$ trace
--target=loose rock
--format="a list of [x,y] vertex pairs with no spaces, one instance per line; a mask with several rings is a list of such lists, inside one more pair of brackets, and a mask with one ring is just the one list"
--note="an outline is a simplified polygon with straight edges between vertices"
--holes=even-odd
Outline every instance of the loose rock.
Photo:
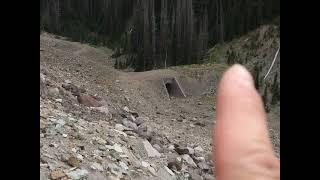
[[102,167],[103,166],[98,163],[95,162],[90,166],[93,170],[104,171],[104,168]]
[[157,144],[154,144],[153,146],[159,153],[163,153],[163,151],[161,147]]
[[128,170],[128,167],[124,162],[120,161],[119,164],[121,168],[122,166],[122,169],[127,170]]
[[193,160],[188,154],[184,154],[182,158],[190,165],[194,167],[198,167],[197,166]]
[[198,163],[198,167],[202,170],[206,171],[210,170],[210,167],[206,164],[208,163],[206,163],[202,161],[203,162],[200,162]]
[[181,161],[174,160],[168,163],[168,168],[172,170],[181,171],[182,167],[182,165]]
[[78,96],[77,95],[77,99],[79,103],[89,107],[101,107],[102,105],[101,103],[96,100],[96,99],[89,95],[82,94]]
[[151,144],[150,145],[149,141],[145,140],[144,142],[143,140],[143,144],[146,151],[148,155],[148,157],[161,157],[161,155],[157,150],[153,148]]
[[171,151],[173,151],[175,149],[174,144],[173,146],[172,144],[168,146],[168,150]]
[[188,148],[186,147],[177,146],[176,148],[175,146],[175,151],[180,155],[186,154],[190,154],[190,152]]
[[48,180],[47,176],[44,172],[40,171],[40,180]]
[[57,171],[53,171],[51,174],[51,179],[55,180],[58,179],[59,179],[66,176],[66,175],[63,171],[59,170],[55,170]]
[[151,165],[147,162],[143,161],[141,161],[141,166],[145,168],[149,167]]
[[87,178],[87,180],[105,180],[106,179],[103,174],[102,174],[98,172],[93,172],[95,173],[90,173]]
[[199,146],[198,146],[194,148],[195,154],[195,155],[199,155],[202,154],[204,150]]
[[123,119],[122,121],[123,125],[131,129],[136,130],[138,129],[137,125],[134,123],[126,119]]
[[213,176],[210,174],[205,174],[204,176],[204,180],[215,180],[214,176]]
[[77,159],[81,161],[85,160],[84,159],[82,155],[81,154],[77,154]]
[[162,179],[171,180],[175,180],[177,179],[173,172],[168,168],[166,167],[161,167],[157,172],[157,176],[161,178]]
[[123,109],[125,112],[130,113],[131,112],[127,106],[126,105]]
[[51,96],[55,97],[59,95],[59,89],[57,88],[51,88],[48,90],[48,94]]
[[88,176],[89,172],[87,170],[83,169],[76,169],[76,170],[66,173],[68,177],[69,176],[71,179],[76,180],[80,180],[80,179]]
[[138,126],[145,122],[149,121],[149,118],[147,117],[138,117],[134,119],[136,119],[135,123],[138,125]]
[[149,140],[149,141],[151,140],[153,135],[154,135],[154,133],[151,127],[147,125],[145,123],[141,124],[138,128],[137,133],[138,134],[143,138],[145,138]]
[[80,163],[78,159],[75,157],[71,156],[71,158],[70,156],[67,162],[70,166],[75,167],[79,167]]

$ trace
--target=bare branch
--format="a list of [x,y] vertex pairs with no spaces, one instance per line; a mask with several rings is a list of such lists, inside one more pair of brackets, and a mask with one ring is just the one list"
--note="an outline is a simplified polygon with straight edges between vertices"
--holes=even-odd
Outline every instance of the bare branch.
[[275,61],[277,58],[278,52],[279,54],[280,47],[279,47],[275,55],[272,63],[267,73],[264,78],[264,81],[270,72],[275,62]]

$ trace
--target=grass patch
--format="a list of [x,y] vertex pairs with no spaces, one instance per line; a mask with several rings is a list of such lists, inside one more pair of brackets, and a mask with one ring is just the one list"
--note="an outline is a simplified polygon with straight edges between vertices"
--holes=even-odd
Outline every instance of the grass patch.
[[196,64],[177,66],[172,66],[168,68],[182,73],[183,74],[188,76],[191,77],[198,78],[194,75],[199,74],[196,72],[213,71],[219,76],[217,77],[221,77],[224,71],[229,67],[227,64],[219,63],[207,63],[205,64]]
[[223,47],[224,46],[218,45],[217,45],[208,51],[209,55],[209,57],[208,62],[211,63],[220,63],[224,61],[225,57],[225,53]]
[[219,72],[223,72],[225,69],[229,67],[227,64],[219,63],[208,63],[204,64],[192,64],[188,65],[174,66],[169,67],[169,69],[178,70],[195,70],[199,69],[204,70],[213,70],[219,73]]
[[203,95],[205,96],[201,96],[200,101],[204,103],[213,105],[213,107],[216,103],[216,96],[214,95]]
[[89,44],[89,46],[90,46],[97,49],[98,50],[103,53],[109,55],[113,53],[113,50],[111,49],[106,46],[101,46]]
[[106,54],[112,54],[113,52],[113,50],[109,48],[104,46],[99,46],[101,47],[96,48],[100,50]]

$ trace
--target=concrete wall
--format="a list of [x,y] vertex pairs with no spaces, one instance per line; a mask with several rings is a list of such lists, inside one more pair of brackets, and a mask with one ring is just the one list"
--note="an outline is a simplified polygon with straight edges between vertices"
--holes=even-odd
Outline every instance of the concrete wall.
[[178,97],[186,97],[185,93],[179,82],[176,78],[165,78],[164,77],[163,82],[166,89],[166,85],[170,87],[170,88],[166,90],[170,91],[169,93],[168,91],[169,95],[169,96]]

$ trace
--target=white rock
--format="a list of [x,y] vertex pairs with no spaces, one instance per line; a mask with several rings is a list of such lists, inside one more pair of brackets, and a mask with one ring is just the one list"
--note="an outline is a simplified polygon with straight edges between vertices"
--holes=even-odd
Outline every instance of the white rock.
[[94,155],[98,156],[103,152],[101,151],[97,149],[96,148],[93,152]]
[[132,115],[130,115],[130,120],[133,120],[131,121],[136,122],[137,121],[135,117]]
[[62,135],[65,139],[68,135],[66,134],[62,134]]
[[127,127],[128,128],[135,130],[139,129],[138,128],[137,125],[133,122],[130,121],[126,119],[123,119],[122,121],[123,125]]
[[80,180],[82,178],[86,177],[89,173],[87,170],[83,169],[84,170],[80,169],[75,169],[77,170],[66,173],[68,177],[69,177],[74,180]]
[[56,102],[62,103],[62,99],[55,99]]
[[40,167],[48,168],[49,166],[47,163],[43,164],[44,163],[40,163]]
[[163,167],[162,167],[157,171],[157,175],[159,178],[160,179],[171,180],[175,180],[177,179],[173,172],[168,168],[165,166]]
[[163,167],[165,168],[167,172],[169,172],[170,175],[174,176],[175,175],[167,166]]
[[78,159],[81,161],[85,160],[84,159],[82,155],[81,154],[77,154],[76,158],[77,156],[77,160]]
[[101,145],[105,145],[107,142],[103,139],[99,137],[94,137],[93,140],[95,140],[97,143]]
[[126,106],[122,109],[125,111],[129,113],[130,113],[130,111],[128,107]]
[[189,152],[189,154],[194,154],[195,151],[193,151],[195,150],[189,147],[187,147],[187,148]]
[[147,162],[143,161],[141,161],[141,166],[145,168],[149,167],[151,165]]
[[153,146],[158,152],[162,153],[163,152],[161,147],[157,144],[154,144]]
[[121,160],[119,164],[123,169],[128,170],[128,166],[123,162]]
[[40,180],[47,180],[48,178],[46,173],[40,171]]
[[42,81],[45,81],[46,80],[46,76],[44,74],[40,73],[40,79],[41,77]]
[[203,157],[194,157],[197,161],[204,162],[205,160],[205,158]]
[[197,166],[193,160],[188,154],[184,154],[182,158],[190,165],[194,167],[198,167]]
[[109,108],[106,106],[102,106],[100,107],[95,107],[95,109],[97,109],[99,111],[108,115],[110,114]]
[[114,150],[120,153],[123,153],[123,151],[121,147],[122,146],[118,144],[114,144],[113,146]]
[[148,169],[151,173],[153,176],[157,176],[157,174],[154,168],[150,166],[149,165]]
[[113,149],[113,146],[109,145],[105,145],[106,148],[109,149]]
[[129,157],[125,154],[120,154],[119,157],[123,158],[127,158]]
[[65,125],[65,121],[62,119],[60,119],[56,121],[56,123],[62,126]]
[[48,119],[52,122],[56,122],[58,120],[54,118],[50,118]]
[[127,134],[121,131],[114,129],[112,130],[116,132],[117,132],[117,133],[122,135],[126,137],[127,137]]
[[174,145],[170,144],[172,145],[169,145],[168,150],[173,151],[175,149]]
[[204,151],[200,146],[198,146],[194,148],[195,152],[199,152],[200,153]]
[[76,148],[72,148],[71,151],[75,153],[77,152],[77,149]]
[[115,127],[116,130],[122,131],[126,128],[121,124],[116,124]]
[[94,162],[90,167],[94,170],[103,171],[104,170],[103,166],[98,163]]
[[73,83],[69,80],[68,80],[63,81],[67,84],[70,84]]
[[69,117],[69,120],[75,122],[77,122],[77,120],[71,117]]
[[108,149],[112,149],[118,152],[119,153],[123,153],[123,151],[121,147],[121,145],[117,144],[112,145],[114,146],[106,145],[104,146]]
[[150,141],[144,140],[143,143],[145,150],[147,151],[148,157],[161,157],[161,154],[154,148],[152,146],[149,142]]

